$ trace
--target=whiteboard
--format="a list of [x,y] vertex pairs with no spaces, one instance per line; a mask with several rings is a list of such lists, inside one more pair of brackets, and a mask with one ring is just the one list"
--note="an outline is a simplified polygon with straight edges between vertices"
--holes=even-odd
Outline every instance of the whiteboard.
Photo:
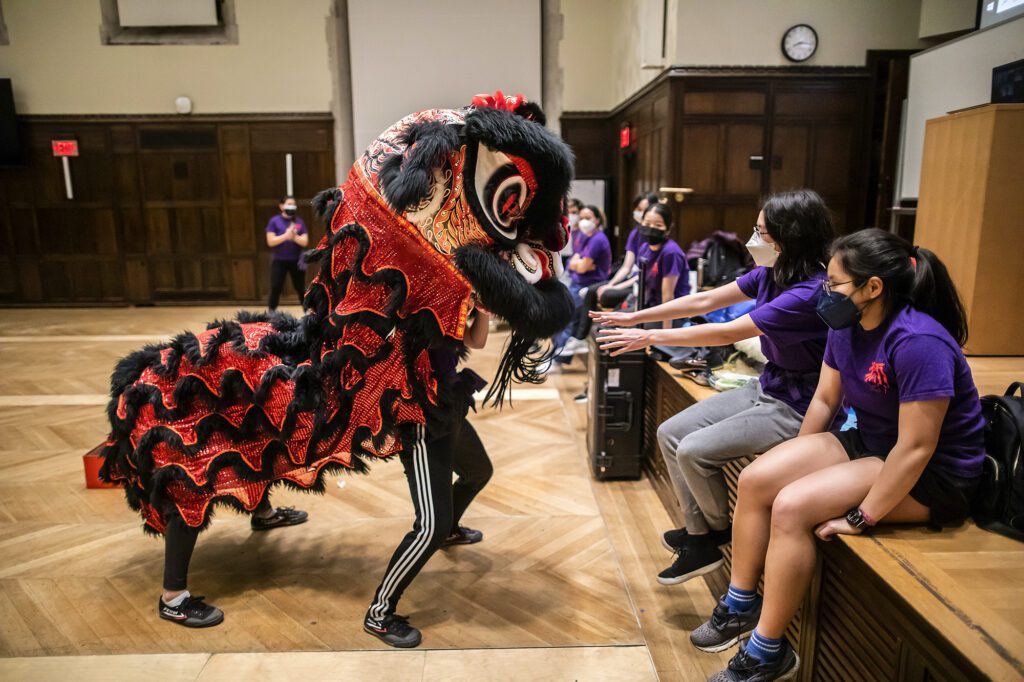
[[1024,58],[1024,15],[1008,22],[982,30],[911,56],[904,136],[901,159],[899,198],[918,198],[926,120],[944,115],[950,111],[988,103],[991,97],[992,68]]

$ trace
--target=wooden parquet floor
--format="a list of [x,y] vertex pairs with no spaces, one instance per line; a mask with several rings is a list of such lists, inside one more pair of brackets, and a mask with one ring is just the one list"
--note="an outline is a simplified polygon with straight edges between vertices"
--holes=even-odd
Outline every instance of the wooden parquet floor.
[[[467,513],[465,522],[484,531],[484,543],[438,552],[406,593],[401,608],[424,633],[424,645],[416,651],[394,651],[361,632],[361,619],[389,555],[411,523],[412,509],[400,463],[379,463],[368,476],[343,475],[331,480],[323,497],[280,490],[274,504],[295,505],[311,512],[308,524],[261,534],[249,532],[247,518],[223,510],[200,540],[193,560],[190,587],[227,611],[223,626],[194,632],[157,619],[154,611],[162,569],[162,542],[144,536],[118,490],[86,490],[80,456],[105,437],[104,410],[110,370],[119,357],[144,344],[234,313],[231,308],[192,308],[0,310],[0,679],[179,679],[347,679],[598,680],[701,679],[722,667],[729,655],[709,656],[693,651],[685,635],[709,613],[714,603],[702,581],[675,588],[659,587],[653,576],[671,560],[657,538],[671,521],[647,482],[593,483],[585,463],[585,407],[571,402],[585,380],[580,370],[552,376],[545,386],[518,388],[510,410],[483,410],[471,417],[495,464],[495,476]],[[503,339],[498,337],[469,362],[482,376],[491,376]]]

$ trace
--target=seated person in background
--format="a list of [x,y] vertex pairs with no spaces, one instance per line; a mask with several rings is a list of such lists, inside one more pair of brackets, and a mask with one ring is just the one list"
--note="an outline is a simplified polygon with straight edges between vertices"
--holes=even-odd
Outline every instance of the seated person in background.
[[649,207],[659,202],[655,193],[637,195],[634,199],[631,217],[635,224],[628,234],[622,263],[610,280],[589,287],[583,298],[583,305],[579,311],[572,335],[562,352],[564,356],[587,352],[587,345],[585,341],[591,330],[591,321],[587,313],[592,310],[617,308],[627,300],[637,280],[636,254],[641,244],[640,229],[643,216]]
[[[637,249],[637,260],[640,267],[646,267],[644,306],[650,308],[686,295],[690,292],[688,264],[685,253],[675,240],[669,238],[668,233],[673,224],[673,216],[670,208],[666,204],[654,203],[644,212],[639,230],[639,241]],[[673,320],[664,320],[663,325],[666,329],[672,328]]]
[[702,324],[679,329],[602,329],[601,348],[613,348],[615,354],[656,344],[687,346],[723,345],[760,335],[761,349],[768,361],[757,385],[725,391],[699,402],[664,422],[658,429],[659,445],[685,519],[685,528],[664,532],[663,545],[677,554],[673,564],[658,575],[660,584],[675,585],[716,569],[724,561],[719,546],[730,541],[728,489],[721,469],[730,461],[765,451],[797,435],[817,382],[828,330],[814,309],[826,275],[823,268],[834,233],[828,210],[821,198],[809,189],[772,195],[765,201],[747,247],[759,267],[726,285],[673,300],[637,313],[595,313],[591,315],[600,324],[623,327],[702,314],[755,298],[755,310],[728,323]]
[[[609,241],[603,230],[605,223],[604,216],[600,209],[594,206],[585,206],[579,213],[578,231],[572,236],[573,254],[567,265],[570,275],[569,290],[576,304],[577,308],[582,305],[581,291],[607,279],[611,264],[611,251]],[[575,318],[567,327],[554,338],[555,347],[563,351],[570,338],[575,324]],[[571,361],[571,355],[556,358],[559,362],[567,363]]]
[[[960,347],[968,338],[964,308],[944,265],[933,253],[882,230],[869,229],[843,237],[834,245],[818,310],[830,328],[819,382],[797,438],[773,448],[744,469],[739,479],[730,585],[709,621],[690,634],[693,644],[704,651],[721,652],[753,628],[751,639],[714,680],[774,680],[797,671],[799,660],[784,638],[785,629],[802,602],[816,563],[815,539],[829,540],[833,534],[860,534],[877,523],[960,523],[967,517],[985,458],[981,407],[975,383]],[[844,399],[857,413],[858,428],[839,433],[830,428]],[[764,602],[755,593],[764,572]]]

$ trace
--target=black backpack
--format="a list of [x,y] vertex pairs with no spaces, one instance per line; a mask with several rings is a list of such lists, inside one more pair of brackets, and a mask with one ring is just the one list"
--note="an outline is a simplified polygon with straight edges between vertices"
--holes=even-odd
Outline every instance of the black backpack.
[[981,398],[982,409],[985,420],[985,439],[986,457],[984,471],[975,502],[974,517],[980,527],[1024,542],[1024,463],[1022,459],[1022,446],[1024,442],[1024,383],[1016,382],[1010,385],[1003,396],[986,396]]
[[703,277],[701,283],[701,287],[716,287],[733,281],[751,269],[748,262],[749,257],[744,246],[738,242],[713,239],[704,254]]

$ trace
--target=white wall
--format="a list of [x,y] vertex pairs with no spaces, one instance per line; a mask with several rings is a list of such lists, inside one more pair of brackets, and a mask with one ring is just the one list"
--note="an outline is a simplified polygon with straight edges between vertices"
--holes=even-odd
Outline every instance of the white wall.
[[[790,65],[779,48],[784,31],[797,23],[809,23],[820,36],[816,54],[804,64],[814,66],[864,66],[868,49],[919,49],[927,45],[918,36],[922,0],[684,0],[668,0],[667,65],[688,66],[781,66]],[[607,110],[615,107],[655,77],[661,69],[642,69],[641,18],[644,14],[645,0],[560,0],[565,23],[560,52],[565,84],[563,104],[565,110]]]
[[528,100],[539,101],[541,90],[541,2],[509,2],[502,0],[449,0],[426,2],[419,0],[348,0],[355,150],[360,151],[382,131],[409,113],[428,108],[456,108],[468,105],[475,94],[491,93],[499,89],[508,94],[522,93]]
[[921,7],[919,29],[919,37],[937,36],[963,30],[972,30],[976,28],[978,6],[979,0],[922,0]]
[[236,45],[172,46],[100,44],[100,0],[3,0],[3,13],[11,44],[0,47],[0,76],[11,78],[18,114],[127,114],[174,113],[174,98],[185,94],[193,99],[195,113],[284,112],[326,112],[331,110],[331,83],[326,24],[331,0],[237,0],[235,4],[239,41]]
[[951,111],[990,102],[991,93],[991,72],[994,67],[1024,58],[1024,16],[1014,20],[979,31],[911,57],[910,73],[904,143],[901,158],[902,170],[900,192],[901,198],[917,198],[919,188],[926,121]]
[[786,30],[795,24],[806,23],[815,29],[819,38],[819,46],[814,56],[803,64],[810,66],[857,66],[866,64],[865,54],[868,49],[910,49],[924,46],[918,39],[920,0],[719,0],[708,2],[704,0],[679,0],[676,63],[687,65],[790,65],[781,50],[781,39]]

